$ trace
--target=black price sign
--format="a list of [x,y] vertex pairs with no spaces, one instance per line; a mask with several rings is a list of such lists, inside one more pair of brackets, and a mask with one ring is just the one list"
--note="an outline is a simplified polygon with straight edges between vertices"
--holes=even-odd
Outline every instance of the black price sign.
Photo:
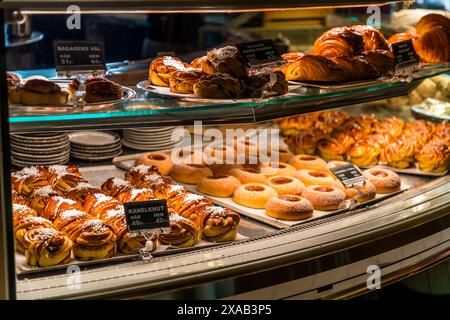
[[330,169],[333,174],[343,183],[345,187],[352,187],[355,185],[360,185],[364,184],[365,180],[364,176],[361,173],[357,167],[356,167],[352,164],[348,164],[346,165],[345,165],[333,168]]
[[397,67],[402,68],[406,66],[418,64],[419,60],[419,58],[415,52],[412,40],[410,40],[412,39],[404,41],[395,43],[392,44],[392,49],[395,59],[396,59]]
[[86,41],[67,41],[57,40],[53,42],[55,59],[55,66],[57,71],[81,71],[102,70],[106,70],[103,46],[102,42]]
[[281,57],[277,51],[272,40],[267,38],[266,40],[255,41],[242,43],[236,45],[237,48],[245,63],[250,67],[280,66],[286,63]]
[[170,222],[166,200],[150,200],[152,201],[138,202],[134,202],[124,203],[124,207],[127,225],[128,225],[128,230],[131,234],[131,232],[143,231],[155,229],[166,228],[170,226]]

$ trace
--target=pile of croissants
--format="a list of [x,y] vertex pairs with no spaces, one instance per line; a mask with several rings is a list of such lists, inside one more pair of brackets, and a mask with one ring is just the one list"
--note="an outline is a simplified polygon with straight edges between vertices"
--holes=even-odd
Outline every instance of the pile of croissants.
[[315,41],[312,54],[294,53],[288,53],[281,56],[287,61],[286,65],[277,69],[284,73],[287,80],[314,82],[336,82],[353,81],[373,79],[385,76],[394,71],[396,63],[390,45],[396,42],[413,39],[414,48],[421,61],[435,63],[450,61],[450,21],[447,17],[437,14],[431,14],[423,17],[417,24],[415,30],[408,33],[396,34],[387,41],[381,32],[368,25],[359,25],[348,27],[336,27],[325,32]]
[[380,164],[386,164],[392,167],[402,169],[413,167],[417,161],[420,170],[425,172],[440,173],[447,171],[450,165],[450,123],[442,122],[436,125],[428,121],[422,120],[417,120],[407,123],[396,117],[378,119],[373,115],[364,114],[357,116],[350,116],[344,112],[338,111],[326,111],[302,115],[278,121],[286,142],[293,153],[308,154],[318,154],[327,161],[334,160],[348,160],[360,167],[368,167]]
[[[232,210],[216,206],[204,197],[190,193],[180,186],[174,185],[162,177],[156,167],[142,166],[131,168],[125,175],[125,180],[118,178],[111,178],[104,182],[100,188],[90,185],[81,174],[77,166],[67,166],[56,165],[47,167],[27,167],[12,174],[13,221],[16,251],[24,253],[27,263],[32,266],[47,267],[67,263],[73,258],[83,261],[103,259],[113,257],[116,253],[131,254],[137,250],[146,246],[147,239],[141,235],[129,234],[123,204],[129,202],[149,201],[155,199],[165,199],[169,205],[170,217],[170,231],[160,234],[157,240],[161,244],[179,247],[188,247],[196,245],[200,239],[211,242],[221,242],[235,240],[237,233],[240,216]],[[158,243],[152,239],[153,248]]]

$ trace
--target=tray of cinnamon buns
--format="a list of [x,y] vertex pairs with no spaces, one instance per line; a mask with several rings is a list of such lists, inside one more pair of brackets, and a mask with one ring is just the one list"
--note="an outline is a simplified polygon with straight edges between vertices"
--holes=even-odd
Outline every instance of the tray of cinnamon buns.
[[46,111],[56,110],[57,107],[63,107],[63,110],[68,107],[81,106],[88,109],[90,107],[94,108],[107,107],[130,100],[137,95],[135,91],[102,77],[89,77],[81,84],[77,79],[69,80],[64,80],[60,79],[50,80],[43,77],[30,77],[22,81],[18,75],[7,72],[7,78],[8,98],[10,106],[23,108],[28,106],[28,110],[33,108],[40,109],[45,108]]
[[57,165],[45,167],[41,166],[25,168],[12,174],[13,221],[16,251],[21,262],[18,272],[22,274],[38,270],[58,268],[67,263],[83,264],[109,260],[117,261],[137,255],[137,250],[149,246],[144,236],[133,236],[128,233],[123,203],[163,199],[167,201],[170,213],[170,231],[160,234],[151,241],[155,256],[168,251],[177,252],[196,246],[214,245],[244,238],[238,232],[240,217],[235,211],[214,204],[207,198],[190,192],[161,175],[157,167],[142,165],[132,168],[124,173],[122,177],[107,178],[98,186],[91,185],[77,166],[68,166]]
[[[258,146],[244,138],[234,140],[234,145],[218,144],[207,145],[202,150],[179,148],[174,153],[184,153],[183,157],[173,157],[172,152],[155,152],[117,157],[113,163],[124,169],[134,166],[145,165],[156,166],[163,175],[174,180],[189,191],[206,197],[216,204],[229,208],[251,218],[278,228],[286,228],[326,216],[339,213],[372,203],[402,192],[410,187],[407,183],[402,183],[400,177],[392,170],[381,168],[373,168],[363,171],[367,183],[360,187],[346,188],[331,174],[330,168],[348,163],[343,161],[324,161],[321,157],[302,154],[295,155],[286,148],[282,147],[277,150],[278,162],[263,162],[259,156]],[[224,163],[215,160],[239,158],[241,156],[246,159],[244,164]],[[246,145],[245,154],[238,154],[242,145]],[[200,158],[196,152],[203,152]]]
[[283,73],[269,68],[257,69],[251,69],[246,66],[236,47],[232,46],[227,46],[208,51],[206,55],[196,59],[190,63],[184,62],[177,57],[167,56],[159,57],[152,61],[149,67],[149,79],[139,83],[137,87],[151,93],[168,97],[173,97],[200,102],[223,103],[237,100],[243,102],[267,97],[283,95],[288,92],[288,84]]
[[324,111],[283,119],[277,121],[286,142],[292,152],[311,155],[318,155],[327,160],[349,161],[362,168],[368,168],[376,166],[382,166],[397,172],[419,175],[442,176],[446,174],[450,166],[450,124],[446,121],[435,124],[426,120],[415,120],[407,123],[401,119],[394,117],[378,119],[372,114],[363,114],[356,116],[349,116],[346,112],[336,111]]

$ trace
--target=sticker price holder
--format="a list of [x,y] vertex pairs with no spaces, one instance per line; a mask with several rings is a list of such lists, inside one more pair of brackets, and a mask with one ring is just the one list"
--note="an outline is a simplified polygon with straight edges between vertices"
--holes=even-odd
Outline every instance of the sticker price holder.
[[359,187],[363,186],[365,183],[365,179],[358,168],[352,164],[345,165],[329,169],[336,177],[346,188]]

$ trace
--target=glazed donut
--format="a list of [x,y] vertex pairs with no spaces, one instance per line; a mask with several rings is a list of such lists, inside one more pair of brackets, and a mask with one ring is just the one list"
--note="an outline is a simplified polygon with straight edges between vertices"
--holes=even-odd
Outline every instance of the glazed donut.
[[305,187],[303,183],[298,179],[290,176],[282,175],[278,175],[269,178],[267,184],[269,186],[275,190],[280,195],[288,194],[293,195],[300,195],[303,191]]
[[242,184],[253,183],[260,183],[265,184],[267,181],[266,176],[263,174],[258,170],[254,168],[248,167],[246,167],[241,169],[239,168],[234,168],[228,171],[228,175],[229,174],[237,178]]
[[267,202],[265,207],[267,215],[277,219],[288,220],[302,220],[307,219],[311,217],[313,213],[313,207],[310,201],[302,197],[295,195],[280,195],[271,199]]
[[364,171],[363,173],[364,177],[376,187],[376,192],[381,194],[385,194],[394,192],[400,190],[401,182],[400,178],[397,173],[387,169],[379,168],[372,168]]
[[175,163],[172,168],[171,175],[176,181],[183,183],[192,184],[196,184],[203,178],[208,176],[212,176],[213,174],[209,167],[205,165],[201,164],[183,163],[178,163],[180,164]]
[[297,171],[293,166],[286,163],[279,162],[277,163],[267,163],[261,164],[259,168],[260,168],[261,173],[265,175],[267,177],[278,175],[290,176],[295,175]]
[[315,210],[330,211],[337,210],[342,202],[346,199],[346,195],[343,191],[338,188],[334,186],[330,186],[310,185],[303,191],[302,196],[310,201]]
[[347,199],[353,199],[360,203],[368,201],[374,199],[376,195],[376,187],[370,181],[366,181],[362,186],[358,186],[349,188],[345,188],[343,184],[341,182],[337,181],[336,180],[335,186],[336,186],[340,189],[345,192]]
[[317,171],[323,170],[326,166],[326,162],[322,159],[316,156],[302,154],[296,155],[288,162],[297,169],[302,169],[319,170]]
[[278,195],[276,191],[270,187],[263,184],[257,183],[251,183],[242,185],[236,189],[233,195],[233,198],[235,202],[246,207],[263,209],[268,201],[272,198]]
[[308,170],[304,169],[303,170],[299,170],[295,176],[297,178],[301,180],[305,186],[315,185],[319,185],[326,186],[334,185],[335,181],[335,180],[331,174],[325,171]]
[[213,176],[203,177],[199,182],[197,186],[197,190],[201,193],[219,197],[231,197],[238,186],[239,188],[240,182],[236,177],[228,175],[217,175]]
[[280,146],[277,151],[271,150],[268,151],[268,156],[271,160],[272,158],[272,156],[278,156],[278,162],[287,163],[291,160],[292,157],[294,157],[294,154],[288,149]]
[[136,160],[135,165],[135,166],[138,165],[143,164],[149,166],[156,166],[161,175],[165,176],[169,175],[171,170],[173,166],[173,163],[168,154],[157,152],[153,152],[155,153],[150,153],[142,155]]

